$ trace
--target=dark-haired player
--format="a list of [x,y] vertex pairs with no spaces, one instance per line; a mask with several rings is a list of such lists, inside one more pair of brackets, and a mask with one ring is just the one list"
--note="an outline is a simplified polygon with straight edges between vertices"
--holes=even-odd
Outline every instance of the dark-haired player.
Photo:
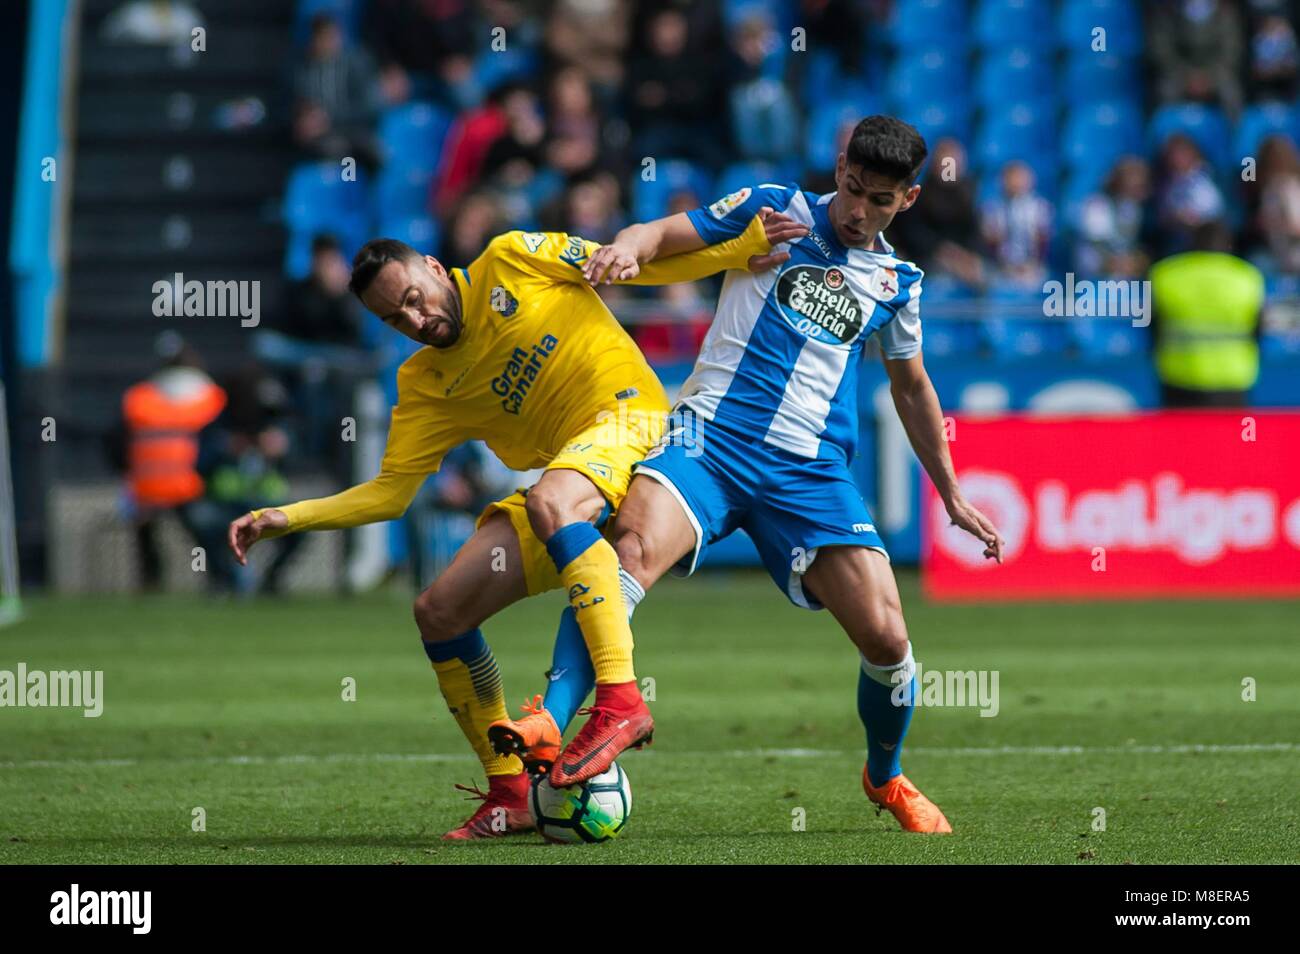
[[[551,721],[547,742],[558,752],[561,732],[595,681],[597,710],[632,699],[639,705],[635,722],[621,726],[625,747],[645,740],[653,725],[636,689],[628,615],[639,588],[620,571],[615,553],[596,527],[622,503],[633,466],[659,438],[668,404],[662,387],[644,358],[583,276],[582,268],[598,246],[574,235],[516,232],[499,235],[469,267],[452,269],[396,240],[378,238],[362,248],[353,264],[351,287],[368,309],[396,331],[424,345],[402,365],[381,472],[373,479],[333,496],[250,513],[230,524],[229,543],[241,563],[253,542],[289,532],[350,527],[399,517],[448,451],[466,440],[481,439],[512,469],[546,468],[536,485],[489,506],[451,564],[414,602],[415,619],[447,705],[483,764],[490,785],[480,809],[446,837],[465,840],[530,828],[526,802],[528,783],[519,758],[495,755],[486,738],[489,724],[506,716],[500,675],[479,627],[489,616],[525,596],[564,586],[571,597],[560,639],[568,632],[592,661],[583,685],[538,711]],[[783,216],[755,216],[751,227],[712,245],[700,238],[683,217],[662,239],[636,284],[683,282],[731,268],[766,267],[784,256],[768,255],[772,242],[794,234]]]
[[[942,412],[921,358],[921,269],[895,257],[882,232],[918,199],[915,180],[928,151],[917,130],[894,117],[872,116],[861,121],[836,163],[836,192],[818,196],[788,184],[747,187],[687,214],[701,241],[713,244],[740,235],[761,206],[781,211],[804,227],[799,236],[775,248],[790,255],[778,271],[728,273],[713,323],[662,440],[639,465],[613,529],[622,568],[647,589],[668,569],[689,575],[709,546],[742,527],[752,538],[775,584],[799,607],[830,610],[861,654],[857,705],[869,742],[862,782],[869,799],[893,813],[906,831],[950,832],[944,814],[901,773],[900,750],[912,714],[913,656],[888,556],[850,471],[858,428],[857,374],[865,342],[873,333],[880,345],[897,412],[952,521],[985,543],[985,556],[1001,561],[1002,541],[992,523],[962,497],[943,435]],[[661,242],[667,219],[627,228],[589,260],[584,271],[591,282],[633,277]],[[605,755],[580,746],[582,733],[563,751],[549,774],[556,786],[583,780],[609,767]]]

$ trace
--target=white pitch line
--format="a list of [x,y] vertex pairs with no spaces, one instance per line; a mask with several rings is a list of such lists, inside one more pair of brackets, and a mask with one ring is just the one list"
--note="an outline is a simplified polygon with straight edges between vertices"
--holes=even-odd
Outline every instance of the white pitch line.
[[[406,762],[415,763],[468,762],[473,758],[468,754],[426,753],[340,753],[336,754],[295,754],[275,756],[221,756],[168,759],[80,759],[0,761],[0,769],[47,768],[94,768],[175,765],[259,765]],[[1151,755],[1228,754],[1259,752],[1288,752],[1300,749],[1300,743],[1279,742],[1272,743],[1081,746],[913,747],[905,749],[906,754],[938,756],[1051,755],[1057,756],[1135,754]],[[825,758],[862,754],[860,749],[756,748],[707,752],[696,751],[686,752],[663,751],[642,753],[638,758],[655,755],[688,758]]]

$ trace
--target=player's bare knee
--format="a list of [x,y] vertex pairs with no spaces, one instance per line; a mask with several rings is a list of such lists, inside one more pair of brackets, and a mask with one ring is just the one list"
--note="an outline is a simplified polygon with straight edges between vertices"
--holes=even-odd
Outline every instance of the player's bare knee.
[[622,568],[639,580],[645,575],[646,567],[646,542],[637,532],[630,530],[619,530],[616,524],[615,535],[613,545]]
[[875,665],[886,666],[902,661],[906,656],[909,640],[900,605],[893,601],[881,599],[870,601],[854,641],[870,663]]
[[422,639],[427,642],[438,642],[452,639],[462,631],[461,622],[450,600],[442,598],[435,584],[422,592],[415,600],[413,606],[413,614]]
[[545,541],[564,525],[573,521],[563,494],[543,484],[538,484],[529,490],[525,503],[525,511],[532,529],[539,539]]

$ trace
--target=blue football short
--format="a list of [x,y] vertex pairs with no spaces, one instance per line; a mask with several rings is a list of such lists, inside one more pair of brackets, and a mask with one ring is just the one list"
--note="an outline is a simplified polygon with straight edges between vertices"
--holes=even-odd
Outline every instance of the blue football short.
[[689,427],[678,413],[671,416],[663,438],[633,470],[665,486],[683,508],[695,532],[695,547],[672,570],[677,575],[690,575],[705,558],[709,547],[741,528],[750,536],[771,578],[794,604],[810,609],[823,608],[802,586],[802,576],[821,547],[836,545],[868,547],[888,556],[866,505],[845,461],[805,458],[697,418]]

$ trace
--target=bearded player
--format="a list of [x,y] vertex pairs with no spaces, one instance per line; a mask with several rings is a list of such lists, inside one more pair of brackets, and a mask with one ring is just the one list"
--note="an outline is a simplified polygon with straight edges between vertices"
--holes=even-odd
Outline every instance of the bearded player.
[[[448,269],[395,239],[376,239],[362,248],[353,264],[350,289],[388,326],[424,346],[402,365],[381,471],[374,479],[329,497],[251,512],[230,524],[229,545],[242,564],[255,541],[292,532],[350,527],[398,518],[448,451],[465,440],[482,440],[513,470],[546,469],[534,486],[490,505],[448,568],[414,601],[415,620],[447,705],[483,765],[489,783],[480,808],[446,838],[471,839],[531,828],[527,807],[528,781],[519,758],[494,754],[487,738],[487,726],[507,716],[499,672],[479,626],[491,615],[525,596],[564,586],[571,596],[558,643],[576,634],[597,686],[592,717],[571,743],[617,752],[649,740],[654,725],[636,687],[629,616],[641,589],[619,567],[614,550],[597,529],[623,501],[633,465],[658,440],[668,405],[663,388],[633,342],[584,279],[582,268],[598,245],[565,234],[511,232],[496,238],[468,268]],[[738,236],[709,245],[688,225],[667,235],[652,263],[633,279],[638,285],[689,281],[731,268],[768,267],[784,258],[770,248],[798,229],[784,216],[764,214]],[[562,731],[590,686],[559,704],[552,720]]]
[[[836,192],[819,196],[789,184],[748,187],[686,214],[701,242],[714,243],[740,235],[761,206],[782,211],[801,225],[798,236],[778,248],[790,255],[778,271],[749,274],[732,271],[724,283],[713,323],[660,444],[639,465],[614,527],[615,550],[624,569],[646,590],[666,571],[691,574],[711,546],[740,527],[752,538],[773,581],[792,602],[806,609],[828,608],[861,654],[856,706],[868,737],[862,782],[868,798],[911,832],[950,833],[948,819],[900,772],[902,743],[911,719],[915,663],[889,558],[850,471],[857,435],[857,377],[865,343],[872,334],[878,340],[896,409],[915,453],[939,492],[952,522],[984,542],[986,557],[1001,562],[1003,542],[994,526],[960,491],[944,436],[942,411],[922,360],[919,307],[922,271],[896,256],[882,234],[897,214],[911,207],[921,192],[915,181],[928,150],[916,129],[894,117],[872,116],[859,123],[836,163]],[[673,219],[631,226],[592,256],[585,269],[589,281],[628,280],[657,253]],[[579,782],[608,767],[603,758],[579,766],[562,757],[550,774],[554,784]]]

